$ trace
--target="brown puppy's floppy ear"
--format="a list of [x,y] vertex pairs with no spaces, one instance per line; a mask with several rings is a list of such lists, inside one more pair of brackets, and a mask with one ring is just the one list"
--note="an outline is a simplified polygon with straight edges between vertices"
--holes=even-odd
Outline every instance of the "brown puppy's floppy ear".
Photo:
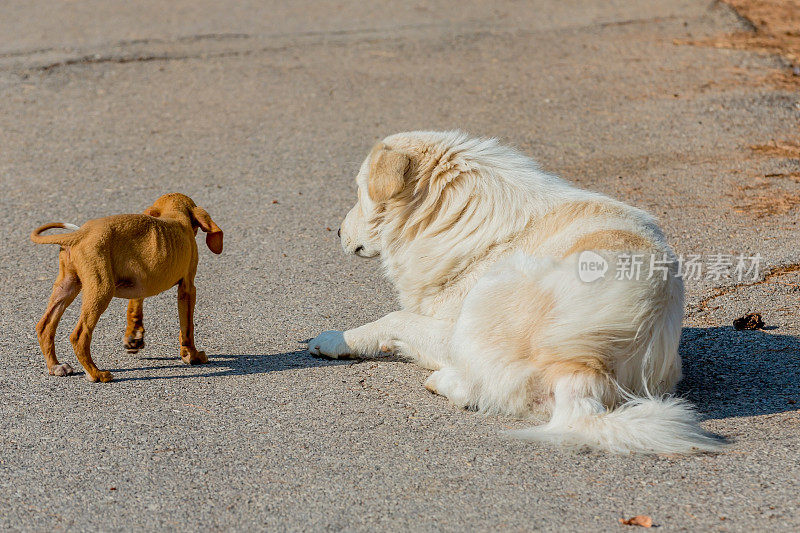
[[150,207],[144,211],[144,214],[150,216],[155,217],[159,217],[161,213],[160,212],[159,210],[153,207]]
[[191,212],[193,221],[207,234],[206,239],[206,244],[211,251],[216,254],[220,254],[223,249],[223,232],[211,218],[209,214],[201,207],[194,207]]
[[405,182],[404,177],[410,163],[409,157],[399,151],[393,150],[381,144],[375,150],[370,167],[370,174],[368,180],[368,190],[370,198],[377,203],[387,201],[402,190]]

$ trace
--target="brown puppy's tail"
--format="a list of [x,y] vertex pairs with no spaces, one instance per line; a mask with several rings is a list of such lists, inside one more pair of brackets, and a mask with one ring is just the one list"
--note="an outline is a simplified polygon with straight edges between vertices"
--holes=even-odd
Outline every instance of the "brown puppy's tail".
[[31,235],[31,239],[34,243],[47,244],[58,244],[64,246],[68,246],[74,244],[81,236],[74,233],[59,234],[48,236],[39,235],[43,232],[50,229],[59,228],[73,230],[77,230],[80,228],[74,224],[64,223],[50,223],[42,226],[33,231]]

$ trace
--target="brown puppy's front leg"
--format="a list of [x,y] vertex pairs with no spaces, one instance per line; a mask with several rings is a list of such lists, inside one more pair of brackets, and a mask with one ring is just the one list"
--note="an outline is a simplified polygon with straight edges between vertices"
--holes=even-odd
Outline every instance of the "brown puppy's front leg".
[[94,279],[92,284],[84,283],[84,294],[80,317],[77,325],[70,337],[74,350],[79,361],[87,372],[87,379],[94,382],[110,382],[114,376],[108,371],[100,371],[91,358],[90,349],[91,340],[93,331],[101,315],[105,311],[113,296],[113,285],[109,283],[98,283]]
[[68,363],[59,364],[55,352],[54,340],[58,324],[65,310],[72,302],[81,290],[80,282],[73,272],[66,272],[66,266],[62,251],[59,263],[59,274],[54,284],[52,293],[46,310],[36,327],[39,343],[46,360],[49,375],[62,376],[70,375],[75,372]]
[[185,278],[178,284],[178,307],[180,323],[180,355],[183,361],[188,364],[201,364],[206,363],[208,359],[204,351],[198,351],[194,345],[193,324],[193,315],[195,303],[196,290],[192,279]]
[[145,331],[143,325],[143,299],[131,299],[128,304],[127,311],[127,324],[124,339],[124,346],[129,353],[136,353],[145,346],[144,339],[144,335]]

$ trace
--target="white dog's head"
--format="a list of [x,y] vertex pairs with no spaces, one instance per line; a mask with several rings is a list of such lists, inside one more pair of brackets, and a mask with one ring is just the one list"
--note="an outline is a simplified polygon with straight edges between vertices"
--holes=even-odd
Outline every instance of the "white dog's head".
[[521,187],[535,186],[527,176],[539,173],[533,162],[512,149],[499,145],[495,139],[472,138],[460,131],[438,132],[402,132],[387,137],[373,148],[362,164],[356,178],[358,201],[344,219],[340,229],[341,244],[345,252],[363,257],[382,257],[388,271],[400,269],[412,276],[417,269],[456,269],[462,259],[466,261],[485,247],[524,227],[526,221],[514,215],[528,195],[507,193],[512,187],[505,180],[513,180]]
[[362,164],[356,179],[357,187],[357,202],[345,217],[340,229],[341,244],[345,252],[368,258],[375,257],[381,254],[380,237],[375,227],[375,217],[382,209],[382,205],[403,190],[411,161],[408,155],[383,143],[375,146]]

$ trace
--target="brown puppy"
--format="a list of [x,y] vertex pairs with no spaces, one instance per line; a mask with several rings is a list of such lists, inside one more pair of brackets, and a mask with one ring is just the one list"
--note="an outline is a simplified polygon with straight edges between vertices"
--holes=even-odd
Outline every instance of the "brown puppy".
[[[206,353],[195,349],[193,333],[193,313],[196,293],[194,282],[198,260],[198,250],[195,238],[198,227],[207,233],[206,242],[212,252],[220,254],[223,247],[223,233],[206,211],[183,194],[173,193],[162,196],[143,214],[117,215],[88,221],[81,227],[59,223],[45,224],[30,235],[34,243],[60,244],[59,271],[47,309],[37,325],[38,338],[50,375],[62,376],[74,373],[69,364],[59,364],[55,354],[54,339],[58,323],[64,311],[82,290],[84,295],[79,321],[70,338],[78,359],[85,369],[89,380],[107,382],[113,379],[112,373],[97,369],[90,355],[91,336],[97,322],[113,297],[130,299],[125,347],[135,350],[143,346],[142,299],[160,293],[178,284],[178,306],[180,322],[180,357],[188,364],[207,363]],[[77,228],[76,232],[49,236],[40,235],[43,231],[53,228]]]

